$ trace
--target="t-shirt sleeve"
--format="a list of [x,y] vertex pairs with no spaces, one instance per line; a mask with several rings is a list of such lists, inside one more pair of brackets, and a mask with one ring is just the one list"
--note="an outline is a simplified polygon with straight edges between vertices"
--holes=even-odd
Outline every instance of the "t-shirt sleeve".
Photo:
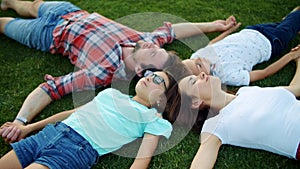
[[224,79],[222,79],[222,83],[227,84],[225,85],[240,86],[249,85],[250,81],[250,75],[248,71],[246,70],[238,70],[238,71],[227,73],[224,77]]
[[221,140],[222,144],[226,144],[227,136],[226,130],[224,126],[222,126],[222,118],[220,116],[222,115],[217,115],[217,116],[207,119],[204,124],[202,128],[201,133],[208,133],[216,136]]
[[168,139],[170,137],[172,130],[172,125],[167,120],[159,118],[157,118],[157,119],[151,122],[146,125],[145,130],[144,132],[147,133],[154,135],[158,135],[158,136],[160,135],[166,137]]
[[171,43],[175,38],[175,33],[171,23],[169,22],[164,22],[164,25],[156,29],[151,33],[154,34],[155,38],[155,43],[161,47],[165,44],[167,43]]

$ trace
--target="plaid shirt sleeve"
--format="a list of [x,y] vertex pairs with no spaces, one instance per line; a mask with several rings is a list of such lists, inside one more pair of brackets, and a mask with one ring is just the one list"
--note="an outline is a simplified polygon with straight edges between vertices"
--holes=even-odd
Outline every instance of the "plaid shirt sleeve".
[[172,24],[169,22],[164,22],[164,24],[163,26],[158,28],[151,33],[154,35],[154,39],[153,41],[161,47],[164,45],[164,44],[173,42],[173,41],[175,38],[175,33],[173,27],[172,29]]
[[57,100],[59,99],[63,96],[70,93],[75,91],[92,90],[98,87],[104,86],[111,83],[113,75],[113,72],[106,69],[104,69],[106,76],[102,76],[102,78],[100,78],[96,76],[92,73],[86,69],[81,69],[75,72],[72,72],[66,75],[58,77],[54,77],[50,75],[45,75],[45,78],[46,82],[41,84],[40,86],[53,100]]

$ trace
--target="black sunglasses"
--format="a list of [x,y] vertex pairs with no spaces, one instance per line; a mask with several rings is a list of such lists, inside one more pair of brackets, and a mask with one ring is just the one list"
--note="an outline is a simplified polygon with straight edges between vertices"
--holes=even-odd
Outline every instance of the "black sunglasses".
[[147,70],[146,70],[144,74],[144,77],[148,77],[149,76],[153,77],[152,80],[155,84],[160,85],[162,82],[166,91],[167,91],[167,86],[166,88],[165,80],[160,76],[151,71]]

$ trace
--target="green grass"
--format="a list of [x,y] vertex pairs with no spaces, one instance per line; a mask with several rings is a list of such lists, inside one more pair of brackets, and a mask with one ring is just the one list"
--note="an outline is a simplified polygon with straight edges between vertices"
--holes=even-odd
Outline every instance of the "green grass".
[[[293,0],[221,0],[168,0],[170,1],[128,0],[96,1],[91,0],[72,0],[71,2],[84,9],[90,12],[98,12],[112,19],[121,21],[125,23],[129,21],[122,17],[143,12],[157,12],[172,15],[185,20],[193,22],[202,21],[210,21],[218,19],[223,19],[231,15],[235,15],[238,20],[244,24],[240,28],[250,25],[266,22],[277,22],[299,4]],[[63,58],[59,55],[53,55],[30,49],[2,35],[0,37],[0,101],[0,124],[13,120],[27,95],[39,84],[43,81],[44,74],[49,74],[56,76],[65,74],[74,70],[67,58]],[[300,163],[282,156],[263,151],[242,148],[231,146],[222,146],[216,163],[215,168],[256,168],[267,169],[272,168],[300,169]],[[153,157],[150,168],[177,168],[179,169],[188,168],[199,146],[199,136],[194,133],[189,133],[181,142],[166,152]],[[250,85],[268,86],[287,85],[292,78],[295,67],[295,63],[290,63],[288,66],[273,76]],[[129,168],[134,159],[110,154],[100,158],[98,164],[93,168]],[[60,111],[74,108],[72,96],[68,96],[49,105],[35,120],[40,120]],[[178,41],[164,47],[169,50],[176,50],[182,58],[187,58],[193,51]],[[0,140],[0,157],[11,149],[9,145]],[[136,22],[129,20],[132,27],[137,29],[144,28],[144,23]],[[0,16],[17,16],[13,11],[0,11]],[[255,68],[263,68],[276,60],[270,60],[270,61],[256,66]],[[290,43],[289,49],[299,43],[300,38],[297,38]],[[216,32],[208,35],[209,38],[216,37]],[[85,93],[78,93],[79,96],[86,96]],[[91,97],[85,97],[85,101],[91,100]],[[161,18],[157,17],[155,20],[160,22]]]

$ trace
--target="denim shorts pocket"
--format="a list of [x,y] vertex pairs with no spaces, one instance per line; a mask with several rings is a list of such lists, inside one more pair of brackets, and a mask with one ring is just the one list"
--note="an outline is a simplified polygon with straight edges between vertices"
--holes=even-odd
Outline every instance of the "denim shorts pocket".
[[84,165],[81,167],[90,168],[97,162],[98,153],[91,147],[91,146],[87,141],[83,141],[77,148],[76,153],[78,155],[77,160],[78,160],[78,164],[79,166]]

